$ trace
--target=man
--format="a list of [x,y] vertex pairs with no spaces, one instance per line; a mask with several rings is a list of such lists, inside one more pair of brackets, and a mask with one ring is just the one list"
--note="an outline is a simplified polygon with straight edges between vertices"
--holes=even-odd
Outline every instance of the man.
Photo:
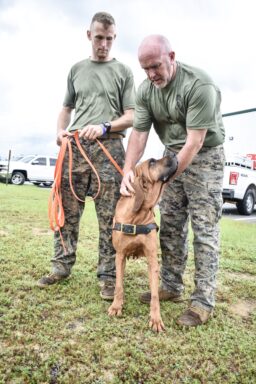
[[[73,159],[72,178],[75,191],[79,198],[84,200],[89,188],[93,195],[97,193],[98,183],[94,173],[79,151],[72,136],[73,131],[79,130],[80,143],[97,170],[101,181],[101,188],[100,195],[94,200],[99,224],[99,255],[97,275],[101,285],[101,290],[100,294],[103,299],[112,300],[114,295],[115,273],[115,252],[112,244],[111,227],[116,203],[120,195],[120,189],[121,177],[119,173],[103,152],[95,139],[98,138],[122,167],[124,163],[124,151],[122,139],[125,135],[127,127],[132,127],[135,98],[134,80],[130,69],[110,56],[110,51],[116,36],[116,30],[114,18],[106,12],[99,12],[94,15],[87,36],[91,43],[92,49],[90,58],[83,60],[72,67],[68,76],[66,96],[58,119],[57,130],[57,143],[61,145],[63,137],[68,136],[71,142],[73,151]],[[84,203],[77,200],[72,193],[69,182],[68,157],[66,152],[63,168],[61,187],[62,199],[65,216],[65,224],[61,231],[66,249],[65,253],[58,231],[55,235],[54,248],[55,252],[52,262],[52,273],[41,278],[38,283],[39,287],[46,287],[67,278],[71,274],[71,270],[76,260],[76,253],[80,220],[84,207]],[[74,118],[72,123],[68,130],[73,109],[75,109]]]
[[[178,165],[177,172],[166,188],[160,203],[161,222],[160,241],[162,256],[160,300],[180,301],[184,288],[182,277],[185,269],[188,253],[187,241],[189,216],[194,236],[195,280],[195,289],[191,296],[191,305],[178,319],[178,325],[195,326],[205,323],[211,315],[215,304],[216,275],[218,267],[219,237],[218,222],[221,216],[222,198],[222,185],[224,161],[223,143],[225,134],[220,109],[221,96],[219,90],[208,75],[201,70],[176,61],[174,52],[168,40],[164,36],[152,35],[145,38],[139,47],[138,56],[141,67],[145,70],[148,78],[140,85],[137,94],[133,129],[129,139],[124,169],[124,176],[120,190],[123,195],[128,196],[133,192],[132,183],[134,179],[133,168],[143,154],[152,122],[165,148],[166,155],[171,151],[177,153]],[[150,291],[141,295],[141,302],[150,303]]]

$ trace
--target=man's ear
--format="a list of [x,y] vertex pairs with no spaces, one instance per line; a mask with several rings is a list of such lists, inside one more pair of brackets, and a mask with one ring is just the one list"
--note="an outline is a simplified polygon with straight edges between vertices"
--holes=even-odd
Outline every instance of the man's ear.
[[87,37],[90,41],[91,39],[91,31],[89,30],[87,30]]
[[139,177],[135,177],[135,179],[133,187],[135,191],[134,199],[134,203],[132,211],[134,212],[138,212],[140,209],[143,203],[145,196],[144,189],[143,191],[143,186]]

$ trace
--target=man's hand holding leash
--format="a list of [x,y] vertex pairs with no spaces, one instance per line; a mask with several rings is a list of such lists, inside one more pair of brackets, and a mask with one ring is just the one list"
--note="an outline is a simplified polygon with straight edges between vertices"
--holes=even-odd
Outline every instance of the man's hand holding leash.
[[89,140],[94,140],[97,138],[102,136],[106,132],[104,132],[101,124],[99,125],[95,125],[89,124],[81,130],[79,134],[79,138],[81,138]]

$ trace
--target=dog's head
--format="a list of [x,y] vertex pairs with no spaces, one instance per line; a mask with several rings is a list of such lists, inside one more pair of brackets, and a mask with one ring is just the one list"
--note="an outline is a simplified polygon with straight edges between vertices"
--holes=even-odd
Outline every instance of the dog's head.
[[166,156],[158,160],[152,158],[143,162],[135,167],[135,179],[134,183],[135,195],[135,201],[133,211],[138,212],[144,202],[146,208],[151,208],[155,206],[160,197],[162,189],[163,184],[167,182],[176,171],[178,166],[176,155],[174,153],[170,156]]

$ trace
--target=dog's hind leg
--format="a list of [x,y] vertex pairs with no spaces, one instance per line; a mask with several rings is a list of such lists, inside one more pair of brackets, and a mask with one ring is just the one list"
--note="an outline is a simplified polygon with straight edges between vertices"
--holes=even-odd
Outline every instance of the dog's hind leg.
[[116,257],[116,281],[114,299],[112,305],[109,307],[108,312],[109,316],[120,316],[122,313],[122,309],[124,301],[124,290],[123,285],[124,277],[124,273],[126,261],[126,257],[122,254],[117,252]]

